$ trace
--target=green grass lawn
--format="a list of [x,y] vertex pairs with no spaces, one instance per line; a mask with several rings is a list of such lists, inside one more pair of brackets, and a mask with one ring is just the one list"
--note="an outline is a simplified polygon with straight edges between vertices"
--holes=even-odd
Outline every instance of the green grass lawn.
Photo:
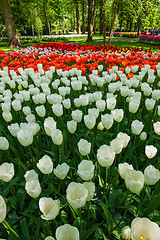
[[[49,42],[61,42],[83,44],[87,45],[85,44],[103,45],[103,36],[101,35],[94,35],[93,38],[93,42],[86,42],[87,38],[87,36],[75,36],[67,37],[59,36],[52,38],[46,37],[43,39],[22,39],[21,42],[24,46],[25,48],[32,45],[48,43]],[[142,43],[133,38],[133,39],[128,40],[124,38],[113,37],[111,43],[113,46],[117,46],[118,48],[123,47],[125,48],[130,47],[145,47],[143,48],[149,50],[150,47],[155,47],[157,48],[152,50],[154,51],[152,52],[159,51],[158,47],[157,45]],[[0,50],[8,51],[11,50],[16,50],[12,48],[9,48],[9,43],[10,42],[2,40],[4,41],[0,41]],[[107,42],[107,37],[106,39],[106,44]]]

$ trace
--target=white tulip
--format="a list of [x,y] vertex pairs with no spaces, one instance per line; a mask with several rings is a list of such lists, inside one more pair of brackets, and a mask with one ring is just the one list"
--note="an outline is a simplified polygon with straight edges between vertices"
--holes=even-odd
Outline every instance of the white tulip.
[[107,98],[106,103],[107,101],[107,109],[112,110],[115,108],[116,104],[116,100],[113,96],[112,98]]
[[80,179],[86,180],[84,181],[91,180],[93,178],[94,174],[95,165],[94,165],[92,161],[88,160],[82,160],[80,164],[79,163],[77,172],[80,177],[82,178]]
[[129,169],[133,170],[133,166],[128,164],[127,162],[123,163],[120,163],[118,166],[119,173],[122,179],[123,178],[124,180],[124,175],[126,170]]
[[67,127],[68,131],[72,134],[76,131],[77,127],[77,122],[76,122],[73,120],[67,122]]
[[5,121],[8,122],[12,121],[13,118],[11,112],[3,112],[2,115]]
[[45,119],[44,123],[44,127],[45,131],[48,136],[51,136],[52,131],[56,129],[56,124],[55,120],[51,117],[49,117]]
[[12,106],[15,111],[20,111],[21,109],[21,101],[16,99],[13,101],[12,102]]
[[12,136],[17,137],[17,132],[18,132],[20,128],[18,123],[14,123],[16,124],[10,124],[12,125],[8,126],[8,129]]
[[26,117],[26,121],[29,123],[35,123],[36,121],[35,115],[31,113],[32,114],[28,114]]
[[110,142],[110,144],[116,154],[118,154],[122,151],[124,144],[124,140],[122,138],[118,138],[118,137],[114,139]]
[[160,171],[153,166],[154,165],[149,165],[149,166],[145,168],[144,173],[144,180],[147,185],[153,185],[157,183],[159,181],[160,177]]
[[86,201],[90,201],[94,196],[95,192],[95,184],[92,182],[84,182],[83,184],[86,189],[87,189],[88,193],[88,195]]
[[40,210],[43,214],[41,216],[42,219],[47,220],[52,220],[56,218],[59,213],[60,207],[60,201],[58,200],[53,200],[52,198],[42,197],[44,198],[40,198],[39,202],[39,206]]
[[58,117],[62,116],[63,114],[63,105],[59,103],[55,104],[52,106],[53,113]]
[[44,117],[46,113],[46,110],[44,105],[39,105],[41,106],[37,106],[35,109],[39,117]]
[[85,115],[84,118],[84,122],[87,128],[89,129],[93,129],[96,123],[96,120],[95,115],[89,114],[90,115]]
[[149,99],[147,98],[145,101],[145,105],[147,110],[149,111],[153,110],[154,106],[155,106],[156,100],[152,99],[153,98]]
[[120,132],[119,132],[117,136],[117,138],[119,138],[123,140],[123,148],[127,147],[128,144],[130,140],[130,135],[129,137],[126,133]]
[[26,106],[22,108],[23,113],[27,116],[27,115],[31,114],[31,108],[28,106]]
[[69,171],[69,165],[65,164],[67,163],[61,163],[63,164],[58,164],[57,166],[53,171],[56,177],[62,180],[66,177]]
[[160,122],[157,122],[153,124],[154,128],[154,132],[158,135],[160,135]]
[[20,143],[22,144],[20,145],[27,146],[28,146],[32,144],[33,140],[33,132],[29,129],[31,128],[21,128],[17,133],[17,138]]
[[41,193],[41,188],[40,184],[38,180],[29,180],[31,181],[27,181],[25,185],[25,188],[29,196],[31,196],[33,198],[37,198]]
[[112,126],[114,121],[113,116],[112,114],[104,114],[106,115],[101,115],[101,121],[103,125],[105,128],[106,129],[110,129]]
[[57,129],[56,129],[51,132],[51,136],[53,143],[57,145],[61,145],[63,141],[63,136],[61,130]]
[[25,180],[25,181],[38,180],[38,175],[35,171],[34,169],[27,171],[24,176]]
[[112,147],[107,145],[102,145],[97,151],[97,159],[99,163],[102,167],[108,167],[112,165],[115,157],[115,153]]
[[71,115],[73,120],[77,122],[81,122],[83,113],[81,112],[83,111],[78,110],[74,110],[76,111],[72,111]]
[[0,150],[7,150],[9,148],[9,144],[8,140],[4,137],[0,137]]
[[88,155],[90,153],[91,149],[91,143],[84,139],[80,139],[80,141],[78,143],[78,149],[81,155],[84,156]]
[[144,125],[143,123],[138,120],[134,120],[131,125],[131,129],[133,134],[138,135],[140,134],[143,129]]
[[5,181],[3,182],[8,182],[13,178],[14,174],[14,165],[12,163],[8,163],[6,162],[1,165],[0,166],[0,180]]
[[65,99],[62,101],[64,108],[69,109],[70,109],[71,105],[71,101],[68,97],[67,99]]
[[4,220],[6,216],[6,213],[7,209],[6,204],[2,196],[0,194],[0,222],[1,224]]
[[59,226],[56,230],[56,239],[59,240],[77,240],[81,239],[79,237],[79,232],[77,228],[72,226],[68,224],[63,224],[65,225]]
[[150,159],[154,157],[157,153],[157,148],[152,145],[148,145],[146,146],[145,147],[145,152],[146,156]]
[[123,109],[115,109],[111,111],[112,114],[115,121],[120,122],[121,122],[124,116],[124,112]]
[[37,164],[37,166],[42,173],[45,174],[50,174],[52,172],[53,168],[53,163],[51,159],[48,155],[44,155],[39,161]]
[[144,176],[142,172],[140,171],[133,170],[131,169],[126,169],[124,174],[124,178],[125,180],[126,186],[130,191],[134,193],[139,194],[142,189],[144,185]]
[[160,238],[160,228],[156,223],[152,222],[147,218],[136,218],[132,221],[131,226],[131,239],[136,240],[159,240]]
[[85,188],[83,184],[74,182],[71,182],[68,186],[66,192],[67,193],[66,196],[67,200],[72,207],[75,208],[79,208],[84,206],[86,202],[88,194],[88,192],[86,188]]
[[106,104],[105,100],[99,99],[101,100],[97,100],[96,103],[97,110],[98,108],[100,112],[103,112],[105,109]]

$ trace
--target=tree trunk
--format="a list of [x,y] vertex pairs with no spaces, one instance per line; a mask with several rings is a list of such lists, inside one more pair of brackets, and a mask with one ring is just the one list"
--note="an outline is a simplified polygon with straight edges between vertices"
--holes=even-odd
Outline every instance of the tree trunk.
[[78,0],[74,0],[76,8],[76,16],[77,30],[77,34],[81,34],[80,23],[79,9],[79,5]]
[[20,41],[17,33],[15,27],[10,5],[9,0],[0,0],[1,3],[4,16],[5,23],[7,31],[7,34],[9,39],[9,43],[10,47],[23,47],[23,46]]
[[99,26],[100,34],[104,33],[103,32],[103,20],[102,16],[103,12],[102,14],[103,2],[103,0],[100,0],[100,19],[98,20],[100,20],[99,24],[101,24]]
[[103,30],[103,41],[105,47],[106,44],[106,19],[105,4],[105,0],[102,0],[102,16]]
[[97,0],[94,0],[94,8],[93,5],[93,0],[88,0],[88,33],[87,42],[92,41],[93,30],[93,26],[95,17],[96,11]]
[[113,5],[113,7],[111,19],[111,25],[109,38],[108,43],[110,46],[112,34],[114,29],[114,24],[116,16],[118,12],[118,4],[119,0],[114,0]]
[[85,24],[85,0],[82,0],[82,34],[85,34],[85,27],[86,29]]

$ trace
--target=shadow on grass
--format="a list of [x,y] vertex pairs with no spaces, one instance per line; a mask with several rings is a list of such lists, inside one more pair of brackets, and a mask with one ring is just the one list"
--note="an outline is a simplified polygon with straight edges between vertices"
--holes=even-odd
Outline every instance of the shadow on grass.
[[[87,38],[86,36],[64,37],[59,37],[61,36],[54,38],[47,38],[47,37],[43,39],[25,39],[21,40],[21,42],[24,46],[25,48],[31,46],[31,45],[42,44],[51,42],[55,42],[60,43],[58,42],[72,43],[81,44],[88,45],[86,44],[93,45],[103,45],[103,41],[102,36],[99,36],[97,39],[97,36],[93,36],[93,41],[91,42],[86,42]],[[128,40],[117,38],[113,38],[111,42],[111,43],[113,46],[117,46],[119,48],[123,47],[124,48],[130,47],[139,48],[143,47],[145,49],[149,50],[149,48],[152,48],[152,52],[159,51],[158,46],[156,45],[144,43],[139,42],[134,39],[132,40],[128,39]],[[7,41],[1,41],[0,44],[0,50],[8,51],[12,50],[16,50],[18,49],[9,48],[9,42]],[[106,44],[108,40],[106,37]],[[153,47],[156,47],[154,50]]]

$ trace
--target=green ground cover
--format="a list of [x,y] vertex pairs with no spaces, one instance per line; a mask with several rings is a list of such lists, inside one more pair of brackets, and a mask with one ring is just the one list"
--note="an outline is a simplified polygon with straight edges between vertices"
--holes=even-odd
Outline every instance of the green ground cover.
[[[32,45],[48,43],[49,42],[68,42],[82,44],[86,44],[103,45],[103,36],[101,35],[97,35],[97,34],[93,36],[93,42],[86,42],[87,38],[87,36],[73,36],[69,37],[59,36],[51,38],[49,36],[47,39],[47,37],[39,39],[30,39],[32,38],[22,39],[21,41],[25,48]],[[142,43],[135,39],[128,39],[119,37],[113,37],[111,43],[113,46],[117,46],[118,48],[123,47],[127,48],[128,47],[142,47],[145,49],[149,50],[150,46],[151,48],[155,47],[156,48],[151,50],[154,52],[159,50],[157,45]],[[10,50],[14,50],[13,48],[9,48],[9,42],[3,39],[4,40],[0,40],[0,50],[8,51]],[[106,43],[108,39],[106,37]]]

